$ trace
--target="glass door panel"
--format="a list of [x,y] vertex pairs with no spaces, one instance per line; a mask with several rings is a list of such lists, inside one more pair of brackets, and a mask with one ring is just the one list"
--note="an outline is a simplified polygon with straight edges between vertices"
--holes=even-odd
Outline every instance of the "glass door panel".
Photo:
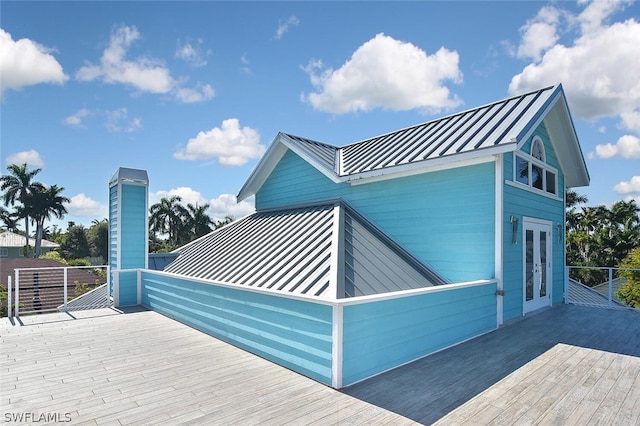
[[545,267],[547,264],[547,259],[546,252],[547,244],[546,239],[547,235],[547,231],[540,231],[539,235],[540,255],[540,270],[539,293],[539,297],[543,297],[547,295],[547,268]]
[[550,284],[548,280],[551,279],[551,224],[544,221],[536,221],[524,218],[523,223],[524,236],[523,259],[523,265],[524,269],[523,274],[524,286],[523,290],[524,314],[551,304]]
[[531,230],[526,230],[525,245],[526,254],[525,267],[525,295],[526,301],[531,301],[534,297],[534,232]]

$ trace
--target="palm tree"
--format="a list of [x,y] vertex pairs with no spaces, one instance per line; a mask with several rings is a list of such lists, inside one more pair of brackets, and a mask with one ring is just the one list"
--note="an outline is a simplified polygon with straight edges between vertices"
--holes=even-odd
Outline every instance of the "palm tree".
[[206,212],[210,208],[209,204],[205,204],[201,206],[197,205],[188,204],[186,210],[187,215],[185,218],[185,227],[189,233],[187,242],[198,238],[211,232],[212,230],[211,225],[216,224]]
[[0,206],[0,219],[4,224],[4,228],[9,231],[13,232],[17,232],[17,226],[18,218],[15,213],[11,213],[3,207]]
[[178,196],[172,196],[169,198],[162,198],[159,203],[154,204],[150,208],[150,227],[153,232],[159,234],[168,234],[168,241],[170,245],[176,245],[178,240],[179,231],[183,224],[182,217],[185,210],[183,206],[179,204],[183,199]]
[[34,177],[42,170],[40,168],[29,170],[26,163],[19,165],[13,164],[7,167],[9,174],[0,177],[0,189],[4,191],[3,198],[5,206],[11,205],[14,206],[16,202],[22,203],[22,213],[20,217],[25,219],[26,250],[29,251],[29,219],[31,211],[29,197],[36,191],[44,187],[41,183],[33,181]]
[[45,220],[49,220],[53,216],[61,220],[67,212],[67,208],[63,204],[71,202],[68,198],[59,194],[65,189],[56,185],[52,185],[46,188],[40,188],[33,192],[31,196],[32,202],[32,209],[31,216],[36,225],[35,257],[39,257],[41,250],[41,244],[43,236],[44,224]]
[[587,196],[578,193],[572,189],[568,189],[565,194],[566,200],[566,208],[570,208],[574,207],[579,204],[584,204],[588,202]]

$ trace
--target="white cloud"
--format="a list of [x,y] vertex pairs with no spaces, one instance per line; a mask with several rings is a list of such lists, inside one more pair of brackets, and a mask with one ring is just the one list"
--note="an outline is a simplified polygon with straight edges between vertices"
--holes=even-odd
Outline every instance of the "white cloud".
[[9,33],[0,28],[0,96],[8,89],[19,90],[26,86],[42,83],[49,83],[62,84],[68,80],[68,76],[64,74],[62,67],[52,54],[51,50],[29,39],[24,38],[14,41]]
[[635,133],[640,134],[640,111],[638,110],[631,111],[625,112],[621,114],[621,127],[627,130],[635,132]]
[[229,215],[235,219],[238,219],[254,212],[255,210],[253,199],[248,199],[238,203],[235,195],[229,194],[221,194],[217,198],[209,200],[210,208],[210,215],[214,221],[220,221]]
[[79,110],[75,113],[65,118],[63,122],[68,125],[73,127],[84,128],[85,126],[83,119],[91,115],[91,112],[85,108]]
[[80,68],[75,77],[82,81],[89,81],[100,79],[107,83],[119,83],[130,85],[143,92],[158,93],[169,93],[173,88],[175,83],[166,67],[162,66],[160,61],[152,58],[140,57],[130,60],[126,59],[127,50],[135,40],[140,39],[140,34],[135,26],[123,26],[114,28],[111,34],[109,46],[105,49],[98,65],[91,64]]
[[208,84],[203,85],[199,83],[195,89],[189,88],[176,88],[175,95],[177,99],[184,103],[193,103],[206,101],[211,99],[215,96],[215,92],[213,88]]
[[413,44],[396,40],[381,33],[365,43],[356,50],[348,61],[336,70],[330,68],[323,71],[321,61],[311,61],[305,69],[310,75],[311,82],[318,92],[303,95],[302,99],[311,103],[315,109],[338,114],[359,111],[366,111],[376,108],[399,110],[422,109],[429,112],[437,112],[444,108],[454,108],[462,103],[442,82],[448,80],[458,84],[462,82],[462,73],[458,66],[459,54],[442,47],[434,55],[429,55],[421,49]]
[[[177,100],[184,103],[202,102],[213,98],[215,94],[211,85],[198,83],[195,88],[188,88],[182,87],[181,82],[189,79],[185,78],[178,81],[172,77],[170,71],[161,60],[143,56],[132,59],[126,59],[127,51],[135,41],[141,39],[141,35],[135,26],[127,26],[123,25],[113,29],[108,47],[104,50],[99,65],[89,64],[79,69],[76,73],[76,78],[81,81],[90,81],[97,80],[113,84],[118,83],[131,86],[142,92],[158,94],[170,94]],[[201,66],[206,65],[205,57],[208,53],[204,53],[199,46],[195,47],[188,42],[186,45],[179,45],[175,55],[195,66]]]
[[625,203],[626,202],[635,201],[636,205],[640,205],[640,195],[636,196],[628,196],[624,198]]
[[161,190],[150,194],[150,204],[152,205],[158,203],[163,198],[170,198],[173,196],[179,196],[181,200],[180,204],[184,206],[188,204],[197,205],[201,206],[207,203],[206,198],[199,192],[189,187],[178,187],[168,191],[164,190]]
[[67,207],[68,213],[73,216],[91,218],[101,218],[108,217],[108,210],[107,206],[102,204],[97,201],[87,197],[83,192],[70,198],[70,202]]
[[595,155],[600,158],[606,159],[615,157],[619,157],[627,159],[640,159],[640,138],[632,135],[625,135],[620,137],[616,144],[609,143],[602,145],[597,145],[595,149]]
[[601,1],[579,0],[577,4],[582,4],[586,6],[582,13],[577,18],[583,33],[589,33],[598,30],[607,19],[616,12],[622,9],[627,5],[632,3],[634,0],[609,0]]
[[619,194],[631,194],[640,193],[640,176],[633,176],[630,181],[625,182],[621,182],[614,186],[615,192]]
[[520,30],[522,34],[522,39],[516,54],[520,58],[531,58],[535,60],[539,60],[542,53],[554,45],[557,41],[559,37],[557,34],[557,26],[559,23],[560,11],[552,6],[547,6],[542,8],[534,19],[527,22]]
[[206,57],[212,53],[209,51],[204,51],[203,46],[202,48],[203,40],[201,39],[197,39],[194,46],[194,44],[190,42],[183,44],[179,41],[177,49],[175,53],[175,57],[183,60],[189,64],[194,67],[201,67],[206,65],[207,63]]
[[290,16],[286,21],[282,22],[280,19],[279,24],[279,25],[276,31],[275,38],[275,39],[280,40],[284,35],[284,34],[288,32],[292,26],[298,26],[300,21],[299,20],[296,16]]
[[33,150],[24,151],[20,152],[10,155],[5,159],[5,163],[8,165],[16,164],[21,165],[26,163],[29,166],[37,168],[44,168],[44,162],[39,153],[32,149]]
[[547,49],[540,59],[526,66],[521,73],[513,77],[509,87],[510,94],[522,93],[559,82],[563,83],[573,113],[578,117],[591,118],[616,115],[640,107],[640,81],[637,77],[640,73],[640,55],[637,50],[640,43],[640,24],[634,18],[608,25],[606,21],[612,13],[624,6],[625,2],[594,2],[588,4],[581,14],[575,17],[567,16],[567,22],[580,22],[579,34],[569,45],[555,44]]
[[130,133],[138,131],[142,129],[142,120],[138,117],[131,119],[128,118],[128,110],[125,108],[119,108],[119,109],[107,111],[105,113],[107,118],[105,125],[108,130],[112,132],[123,132]]
[[215,157],[222,166],[242,166],[251,159],[259,158],[265,151],[265,147],[260,144],[260,137],[257,131],[249,127],[240,127],[238,118],[231,118],[223,121],[221,127],[216,127],[210,130],[199,132],[197,136],[189,140],[186,146],[173,154],[174,158],[181,160],[207,160]]
[[247,57],[246,53],[242,55],[240,59],[242,66],[241,65],[241,70],[247,74],[251,74],[251,68],[249,67],[250,63],[249,59]]

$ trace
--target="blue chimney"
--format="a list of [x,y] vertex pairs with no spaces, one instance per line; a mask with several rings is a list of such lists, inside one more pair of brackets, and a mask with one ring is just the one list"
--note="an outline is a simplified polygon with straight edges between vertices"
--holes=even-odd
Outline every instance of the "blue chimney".
[[137,269],[148,269],[148,176],[145,170],[125,168],[119,168],[109,181],[109,265],[111,269],[112,280],[110,290],[113,297],[115,307],[140,304],[140,292]]

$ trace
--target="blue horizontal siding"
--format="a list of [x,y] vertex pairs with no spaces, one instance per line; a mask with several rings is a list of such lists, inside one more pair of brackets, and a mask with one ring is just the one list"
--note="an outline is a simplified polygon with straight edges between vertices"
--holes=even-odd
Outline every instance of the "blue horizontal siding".
[[118,218],[118,186],[115,185],[109,188],[109,263],[110,267],[114,269],[118,267],[117,263],[118,247],[118,236],[117,232]]
[[[518,185],[504,185],[503,246],[503,284],[505,292],[504,301],[504,321],[523,316],[523,244],[522,237],[523,217],[542,219],[552,223],[552,260],[553,264],[552,287],[552,304],[563,302],[564,290],[564,272],[565,258],[564,235],[559,240],[557,225],[564,225],[564,198],[565,194],[564,177],[544,124],[541,124],[522,147],[521,151],[529,155],[533,139],[537,136],[541,138],[544,144],[547,164],[558,169],[558,195],[557,199],[546,196]],[[513,154],[506,154],[504,158],[504,169],[505,181],[513,182]],[[509,220],[512,215],[519,219],[516,244],[512,244],[512,229]]]
[[146,267],[146,247],[148,243],[147,239],[146,218],[147,214],[146,207],[146,187],[138,185],[121,185],[121,219],[120,229],[121,233],[120,238],[121,243],[120,250],[121,262],[120,269],[138,268],[142,268]]
[[345,306],[343,313],[343,385],[346,386],[374,375],[492,330],[497,328],[496,283],[487,284],[382,301]]
[[114,273],[119,274],[118,284],[119,286],[118,290],[119,294],[118,301],[118,306],[132,306],[138,304],[137,295],[137,270],[131,270],[127,271],[117,271]]
[[335,184],[292,151],[288,151],[256,195],[256,208],[261,209],[341,197],[351,204],[375,224],[452,282],[468,281],[493,278],[495,271],[494,259],[495,237],[495,166],[493,162],[353,186],[347,183]]
[[332,310],[330,306],[203,283],[145,271],[142,278],[142,305],[232,344],[326,384],[331,385],[332,327]]

